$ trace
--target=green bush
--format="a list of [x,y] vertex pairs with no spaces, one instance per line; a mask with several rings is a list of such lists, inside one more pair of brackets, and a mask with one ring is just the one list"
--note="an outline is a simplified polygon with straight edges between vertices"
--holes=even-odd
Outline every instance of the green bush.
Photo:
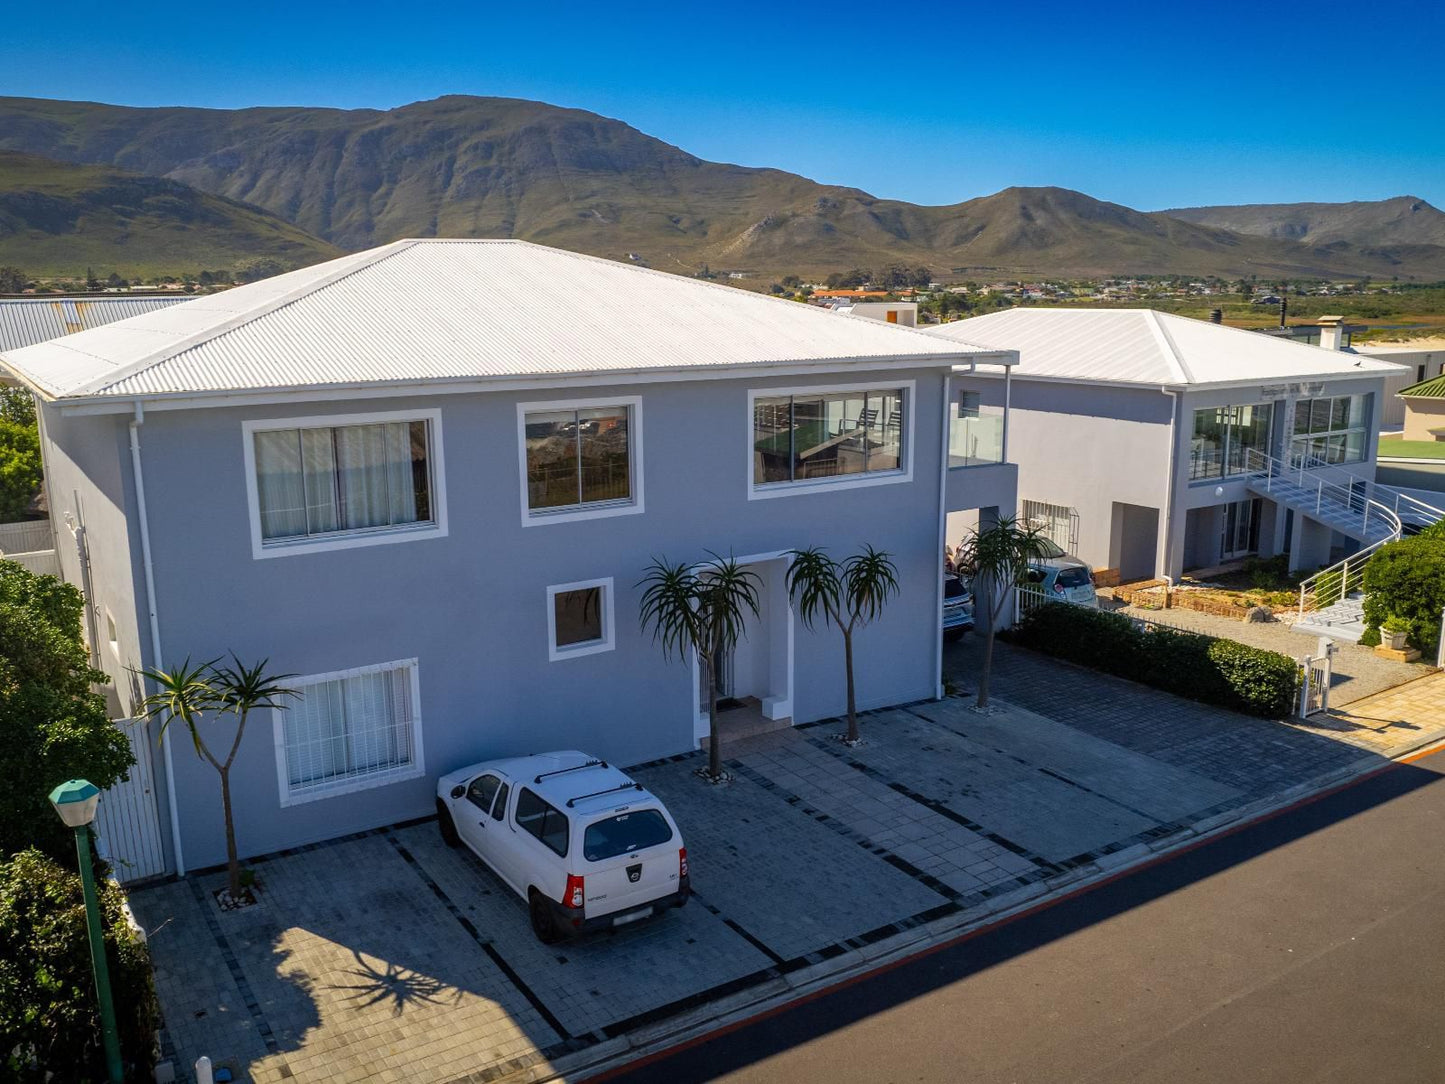
[[1315,603],[1319,607],[1325,607],[1341,600],[1343,596],[1344,576],[1342,571],[1334,571],[1321,574],[1315,581],[1314,590]]
[[[23,1083],[49,1081],[104,1081],[106,1077],[81,882],[77,872],[61,866],[32,848],[0,864],[0,1059],[3,1079]],[[146,946],[129,926],[122,911],[123,894],[113,883],[98,884],[110,980],[127,1080],[149,1079],[154,1062],[154,1035],[160,1021]]]
[[1014,639],[1023,645],[1094,669],[1138,681],[1193,700],[1272,719],[1287,716],[1293,709],[1300,681],[1298,664],[1288,656],[1213,637],[1156,626],[1146,631],[1122,615],[1064,604],[1046,604],[1031,612],[1014,630]]
[[1442,611],[1445,607],[1445,524],[1437,524],[1417,534],[1382,546],[1370,559],[1364,570],[1364,615],[1367,626],[1377,629],[1392,617],[1399,619],[1406,628],[1409,643],[1428,657],[1433,657],[1438,644]]
[[1361,636],[1358,642],[1359,646],[1372,647],[1379,646],[1382,642],[1381,632],[1378,627],[1369,627]]

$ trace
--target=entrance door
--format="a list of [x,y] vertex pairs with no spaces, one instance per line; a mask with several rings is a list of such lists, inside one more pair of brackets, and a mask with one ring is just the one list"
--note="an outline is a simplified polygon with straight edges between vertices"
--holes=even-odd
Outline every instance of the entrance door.
[[1220,560],[1226,562],[1258,551],[1260,498],[1230,503],[1224,509]]

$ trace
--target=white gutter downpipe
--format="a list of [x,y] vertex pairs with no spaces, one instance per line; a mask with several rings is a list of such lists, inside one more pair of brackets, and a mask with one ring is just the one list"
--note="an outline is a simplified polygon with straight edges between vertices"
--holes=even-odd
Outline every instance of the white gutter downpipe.
[[1179,453],[1179,421],[1183,398],[1182,391],[1161,386],[1161,392],[1173,398],[1173,404],[1171,414],[1169,447],[1170,451],[1164,507],[1164,540],[1161,575],[1171,586],[1174,578],[1167,570],[1172,556],[1173,526],[1173,516],[1175,500],[1175,483]]
[[[144,410],[141,400],[134,403],[134,416],[128,427],[133,476],[136,497],[151,645],[152,665],[157,668],[163,665],[146,502],[139,437],[139,426],[144,424]],[[184,876],[186,871],[179,828],[170,733],[168,725],[161,736],[173,850],[177,876]]]
[[943,418],[942,422],[940,451],[941,459],[938,524],[938,539],[935,557],[938,566],[935,627],[939,633],[935,638],[935,699],[942,699],[944,695],[942,668],[942,653],[943,647],[942,628],[944,597],[944,585],[942,572],[943,552],[947,542],[947,485],[950,468],[949,464],[951,420],[954,408],[952,378],[950,371],[944,371],[942,375]]

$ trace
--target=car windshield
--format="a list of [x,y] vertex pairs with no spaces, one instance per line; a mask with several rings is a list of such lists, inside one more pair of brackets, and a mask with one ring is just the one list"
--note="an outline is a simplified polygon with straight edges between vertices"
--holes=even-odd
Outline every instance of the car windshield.
[[1060,569],[1056,578],[1056,583],[1066,589],[1078,588],[1090,585],[1092,581],[1088,569],[1082,566],[1068,566]]
[[944,578],[944,594],[946,599],[952,600],[965,598],[968,594],[967,589],[958,577],[954,576],[949,576]]
[[1044,559],[1054,559],[1060,557],[1066,556],[1065,551],[1049,538],[1045,537],[1040,537],[1038,541],[1040,549],[1039,556]]
[[672,829],[660,812],[654,809],[646,809],[621,814],[595,822],[586,828],[583,843],[584,857],[589,861],[600,861],[664,843],[672,838]]

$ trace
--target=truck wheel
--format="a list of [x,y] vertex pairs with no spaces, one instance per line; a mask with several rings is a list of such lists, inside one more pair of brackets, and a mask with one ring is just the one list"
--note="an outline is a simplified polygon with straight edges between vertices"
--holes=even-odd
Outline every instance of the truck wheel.
[[438,825],[442,839],[447,846],[455,848],[460,845],[460,838],[458,834],[452,817],[448,809],[441,800],[437,798]]
[[553,913],[546,900],[534,890],[529,897],[529,912],[532,930],[541,943],[549,945],[559,942],[562,938],[562,933],[558,930]]

